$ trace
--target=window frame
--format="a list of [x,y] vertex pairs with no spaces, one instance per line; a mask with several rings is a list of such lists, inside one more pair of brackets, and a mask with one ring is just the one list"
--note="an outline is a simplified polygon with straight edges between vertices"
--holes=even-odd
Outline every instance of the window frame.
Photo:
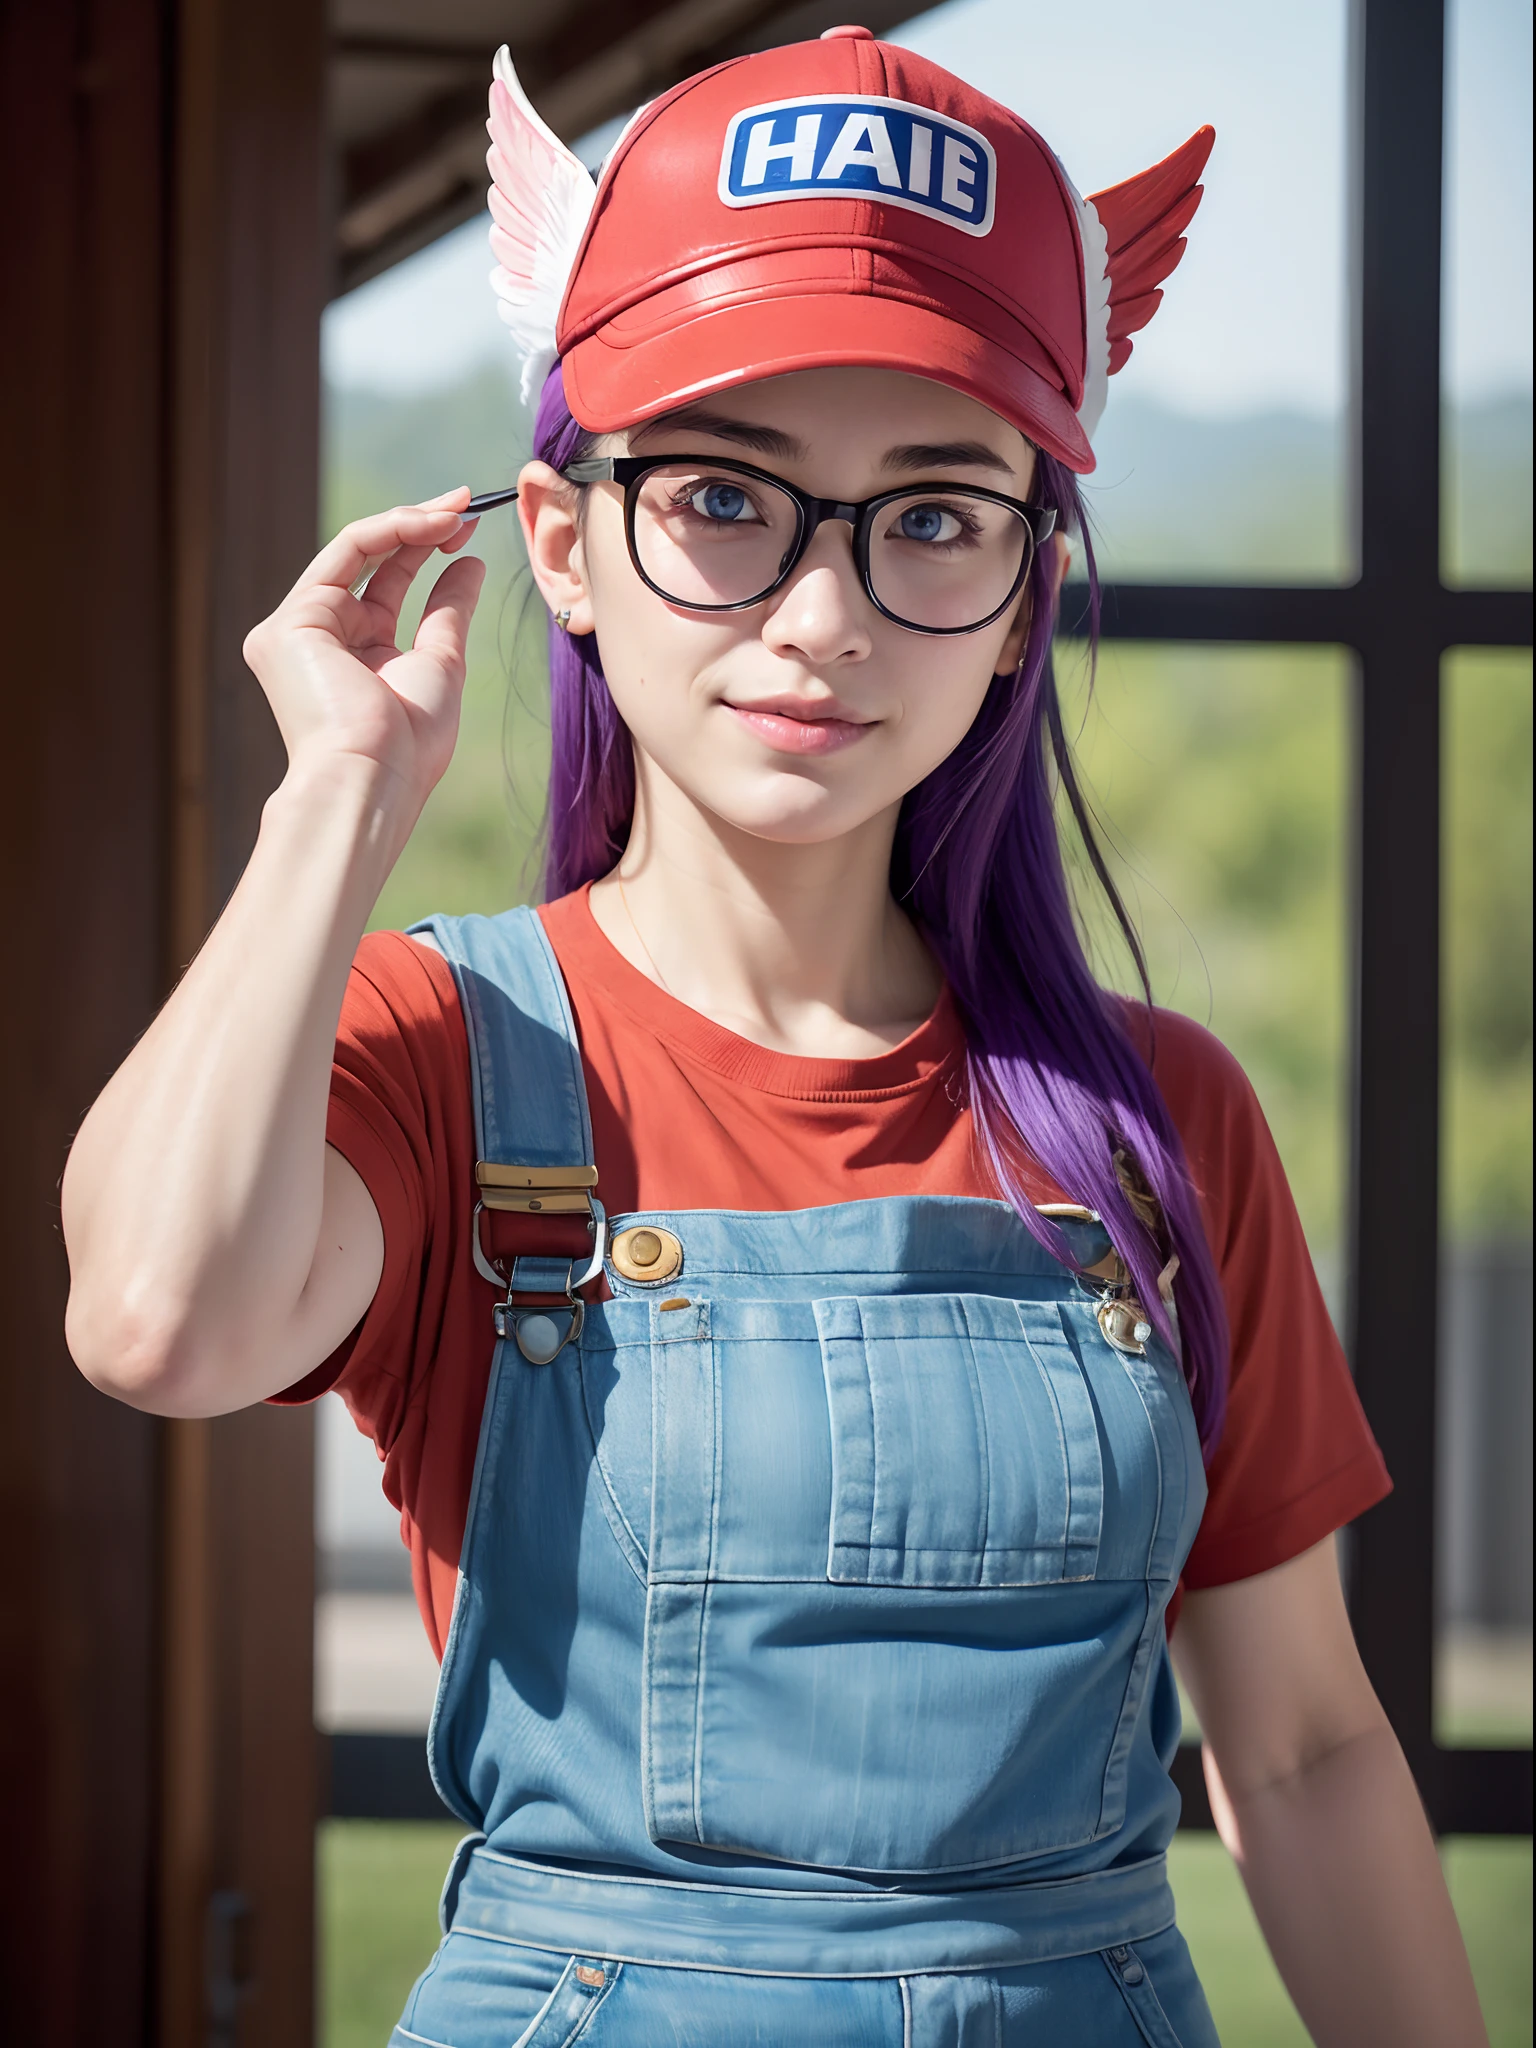
[[[1437,1833],[1531,1834],[1532,1749],[1442,1747],[1434,1738],[1441,1051],[1442,664],[1450,648],[1531,646],[1530,590],[1447,588],[1442,579],[1442,215],[1446,0],[1355,0],[1351,24],[1351,139],[1355,184],[1349,282],[1353,322],[1350,457],[1358,575],[1349,585],[1263,588],[1121,584],[1105,590],[1104,636],[1149,641],[1328,644],[1352,651],[1350,1128],[1345,1336],[1359,1394],[1394,1481],[1394,1492],[1350,1528],[1347,1553],[1350,1612],[1366,1668],[1403,1746]],[[1212,1825],[1197,1750],[1183,1749],[1176,1764],[1187,1827]]]

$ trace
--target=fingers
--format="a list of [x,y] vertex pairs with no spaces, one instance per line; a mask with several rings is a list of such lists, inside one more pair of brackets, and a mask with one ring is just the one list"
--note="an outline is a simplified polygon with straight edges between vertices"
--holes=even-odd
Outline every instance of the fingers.
[[458,532],[434,547],[430,544],[398,548],[393,555],[368,558],[362,571],[351,586],[352,594],[384,609],[393,624],[411,584],[422,565],[436,551],[451,556],[473,538],[478,525],[476,520],[463,523]]
[[413,643],[416,652],[426,654],[447,669],[461,674],[465,664],[468,632],[485,574],[485,564],[476,557],[467,557],[449,565],[439,577],[429,597]]
[[393,638],[393,628],[406,595],[419,570],[436,550],[433,544],[403,546],[375,566],[365,588],[357,592],[366,606],[381,608],[388,622],[387,631]]
[[440,552],[447,554],[455,553],[473,538],[478,528],[478,517],[463,522],[458,533],[447,541],[440,544]]
[[355,597],[361,597],[375,573],[387,556],[378,555],[366,557],[361,571],[353,578],[348,586],[348,594]]
[[[371,624],[380,637],[393,640],[401,607],[420,568],[435,551],[453,555],[475,536],[479,520],[460,521],[456,529],[440,540],[403,544],[390,553],[367,556],[349,588],[352,595],[379,611],[371,614]],[[430,506],[403,508],[412,511],[437,511],[436,500]],[[447,495],[451,498],[463,497],[464,486]],[[451,512],[453,507],[441,508]]]
[[428,553],[467,532],[459,511],[470,497],[467,484],[421,505],[397,507],[348,524],[315,558],[299,584],[324,584],[352,590],[362,577],[401,548],[413,545],[422,547]]
[[387,634],[392,638],[401,607],[419,570],[435,551],[453,555],[473,537],[478,521],[463,523],[459,531],[435,549],[430,545],[402,547],[375,568],[358,594],[366,604],[380,606],[387,620]]

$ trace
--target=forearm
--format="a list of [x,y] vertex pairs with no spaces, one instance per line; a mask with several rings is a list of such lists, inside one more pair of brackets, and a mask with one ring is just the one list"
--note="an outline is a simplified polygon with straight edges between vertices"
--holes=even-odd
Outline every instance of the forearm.
[[1276,1782],[1228,1797],[1209,1749],[1205,1766],[1218,1826],[1238,1865],[1275,1961],[1317,2048],[1486,2048],[1486,2038],[1462,1942],[1418,1795],[1397,1741],[1384,1721]]
[[303,1308],[316,1253],[324,1190],[326,1113],[335,1033],[351,958],[409,821],[396,815],[402,794],[393,778],[364,761],[324,757],[293,770],[266,807],[253,857],[222,917],[177,989],[91,1111],[75,1141],[62,1194],[72,1278],[67,1337],[76,1362],[99,1386],[162,1413],[204,1413],[239,1406],[279,1390],[318,1361],[304,1355],[330,1333],[306,1331]]

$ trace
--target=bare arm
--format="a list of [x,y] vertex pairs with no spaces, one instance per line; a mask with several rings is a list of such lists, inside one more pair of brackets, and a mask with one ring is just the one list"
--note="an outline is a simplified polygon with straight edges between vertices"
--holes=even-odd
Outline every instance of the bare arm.
[[[454,508],[468,499],[461,491],[429,507],[402,508],[353,524],[323,551],[276,613],[250,635],[245,652],[271,702],[289,752],[289,772],[266,806],[254,854],[225,912],[179,986],[84,1120],[63,1185],[63,1218],[72,1271],[66,1336],[79,1368],[102,1389],[155,1413],[202,1416],[249,1405],[292,1384],[326,1358],[367,1310],[383,1267],[380,1219],[359,1176],[324,1140],[332,1051],[350,963],[381,886],[454,747],[466,637],[484,568],[465,557],[440,576],[410,652],[394,647],[400,605],[416,573],[438,546],[453,551],[471,532]],[[361,598],[348,588],[371,567],[376,571]]]
[[1175,1655],[1202,1724],[1207,1779],[1218,1830],[1238,1865],[1275,1961],[1317,2048],[1486,2048],[1487,2041],[1463,1946],[1416,1787],[1355,1650],[1330,1540],[1265,1575],[1188,1596],[1174,1639]]

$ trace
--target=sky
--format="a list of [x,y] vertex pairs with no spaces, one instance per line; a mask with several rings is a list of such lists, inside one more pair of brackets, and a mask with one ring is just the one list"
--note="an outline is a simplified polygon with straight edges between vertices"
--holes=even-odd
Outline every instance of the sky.
[[[890,36],[973,81],[1024,115],[1056,149],[1079,188],[1090,193],[1158,160],[1206,120],[1218,134],[1188,252],[1151,327],[1136,340],[1132,370],[1136,393],[1187,413],[1220,417],[1277,407],[1329,414],[1342,405],[1347,375],[1345,110],[1348,0],[1287,0],[1091,0],[950,0]],[[1531,389],[1531,12],[1526,0],[1451,0],[1447,92],[1447,387],[1464,399]],[[400,392],[432,389],[511,349],[487,284],[486,218],[479,218],[336,304],[325,317],[324,360],[329,379]],[[580,147],[594,161],[620,124],[614,122]]]

